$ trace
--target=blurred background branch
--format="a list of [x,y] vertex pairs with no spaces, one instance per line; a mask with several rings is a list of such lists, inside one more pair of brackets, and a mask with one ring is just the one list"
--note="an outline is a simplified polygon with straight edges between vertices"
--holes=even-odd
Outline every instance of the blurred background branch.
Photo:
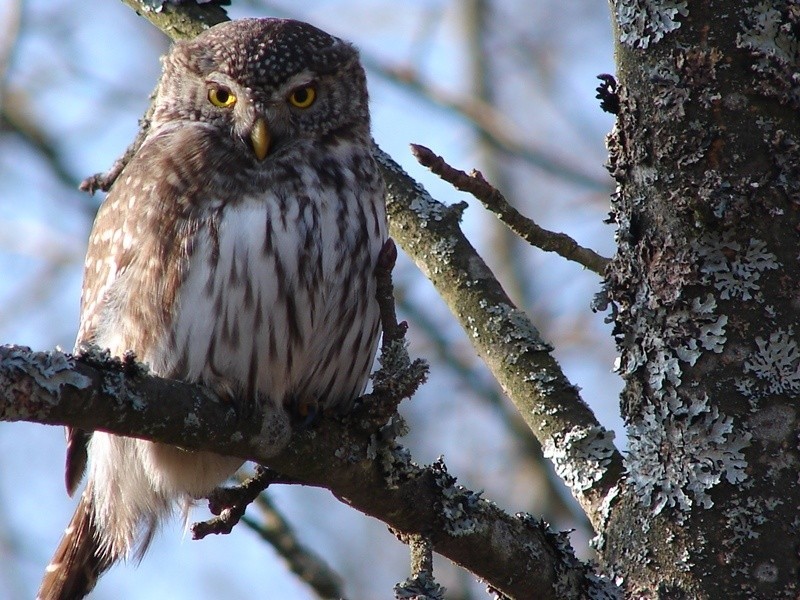
[[244,515],[242,522],[273,547],[278,554],[286,563],[288,569],[312,588],[319,598],[343,598],[343,580],[324,560],[312,550],[304,546],[298,539],[291,525],[275,506],[266,491],[257,498],[255,505],[259,516]]

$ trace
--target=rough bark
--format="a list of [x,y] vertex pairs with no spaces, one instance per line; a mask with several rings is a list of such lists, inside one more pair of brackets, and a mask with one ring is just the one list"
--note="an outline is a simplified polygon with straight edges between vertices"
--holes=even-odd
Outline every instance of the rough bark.
[[797,598],[800,489],[797,476],[798,454],[797,399],[800,392],[798,225],[800,158],[800,84],[797,80],[799,13],[796,2],[619,0],[612,3],[617,45],[619,116],[609,139],[610,169],[619,184],[611,212],[618,229],[618,252],[608,272],[608,293],[612,302],[621,357],[620,370],[626,381],[621,403],[629,434],[628,477],[619,490],[598,544],[608,571],[624,578],[627,598]]

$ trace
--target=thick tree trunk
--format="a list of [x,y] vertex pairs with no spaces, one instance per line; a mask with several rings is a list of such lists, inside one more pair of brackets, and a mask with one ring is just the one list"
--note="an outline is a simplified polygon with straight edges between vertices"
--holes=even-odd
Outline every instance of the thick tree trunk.
[[617,41],[619,114],[617,124],[609,138],[610,168],[619,185],[611,213],[618,227],[619,250],[609,270],[608,291],[614,306],[621,372],[627,382],[621,406],[629,431],[628,479],[621,485],[598,544],[608,571],[624,578],[627,598],[797,598],[800,542],[797,403],[800,392],[800,266],[798,262],[798,209],[800,205],[800,89],[798,51],[800,11],[796,2],[619,0],[611,3]]

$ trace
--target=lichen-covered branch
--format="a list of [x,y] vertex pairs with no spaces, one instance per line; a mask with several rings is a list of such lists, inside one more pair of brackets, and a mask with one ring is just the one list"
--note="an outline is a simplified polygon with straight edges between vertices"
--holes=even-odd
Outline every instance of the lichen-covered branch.
[[410,553],[411,573],[409,578],[395,586],[395,599],[400,600],[443,600],[445,589],[435,581],[433,573],[433,551],[429,540],[423,535],[415,534],[403,540],[408,544]]
[[[261,463],[304,485],[323,487],[357,510],[379,519],[403,535],[425,533],[438,553],[466,568],[511,598],[529,598],[535,589],[538,599],[577,598],[597,582],[585,565],[572,563],[566,548],[554,542],[555,536],[543,522],[509,515],[476,493],[459,486],[440,461],[426,468],[412,463],[409,453],[380,431],[384,421],[376,422],[372,408],[396,399],[370,396],[346,418],[326,418],[318,428],[296,432],[289,446],[275,457],[262,445],[262,414],[247,421],[238,420],[231,405],[220,402],[201,386],[157,378],[125,361],[71,356],[62,352],[34,352],[22,347],[4,346],[0,348],[0,421],[25,421],[103,431],[234,456]],[[576,592],[567,596],[556,594],[566,583]]]
[[600,522],[600,504],[622,473],[622,460],[613,443],[613,433],[602,428],[575,388],[566,378],[550,350],[524,312],[516,308],[485,263],[462,233],[459,224],[462,205],[447,207],[434,199],[382,151],[379,155],[388,189],[387,199],[391,234],[434,284],[470,337],[474,346],[543,446],[546,456],[554,462],[558,474],[565,480],[595,526]]
[[224,8],[211,2],[200,4],[193,2],[173,2],[167,1],[160,3],[159,9],[153,8],[158,2],[141,0],[121,0],[138,14],[147,19],[160,30],[174,40],[193,38],[206,29],[219,23],[229,20]]
[[530,244],[548,252],[555,252],[568,260],[576,262],[602,276],[610,259],[601,256],[592,250],[581,246],[569,236],[563,233],[548,231],[520,213],[510,205],[503,195],[485,179],[479,171],[474,170],[469,174],[454,168],[442,158],[424,146],[411,144],[412,152],[419,162],[441,178],[460,190],[471,194],[493,213],[515,233]]

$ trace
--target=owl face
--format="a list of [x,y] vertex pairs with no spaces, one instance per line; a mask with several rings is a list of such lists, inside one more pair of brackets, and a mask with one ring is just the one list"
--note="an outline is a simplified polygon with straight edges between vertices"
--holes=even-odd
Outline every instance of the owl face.
[[284,152],[291,146],[313,143],[328,135],[345,133],[369,136],[368,104],[365,77],[355,49],[347,43],[305,23],[279,19],[245,19],[217,25],[190,41],[177,43],[164,60],[164,75],[159,86],[151,125],[152,129],[176,122],[194,122],[210,126],[220,133],[220,142],[252,156],[257,162]]

